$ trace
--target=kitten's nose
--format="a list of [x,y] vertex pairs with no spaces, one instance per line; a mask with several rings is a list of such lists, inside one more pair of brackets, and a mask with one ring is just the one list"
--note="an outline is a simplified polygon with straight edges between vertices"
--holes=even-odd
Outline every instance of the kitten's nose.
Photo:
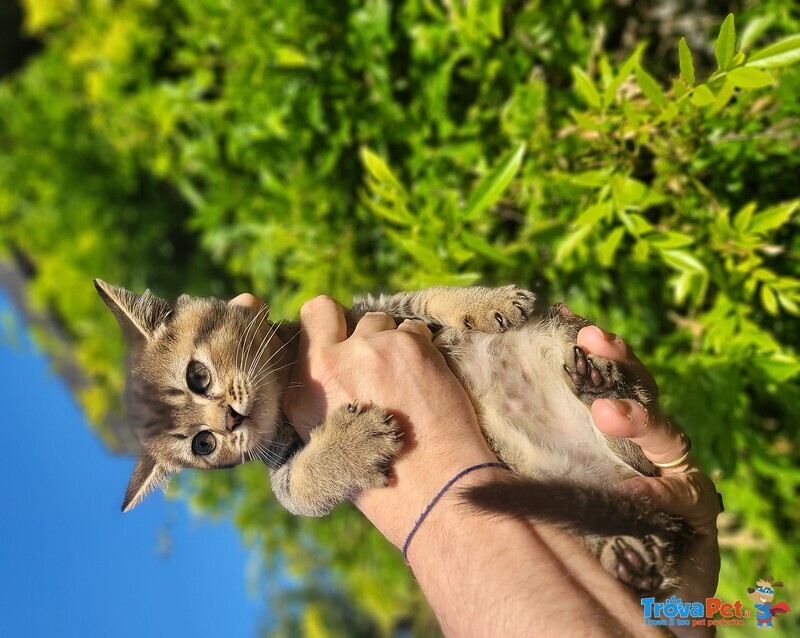
[[231,432],[241,425],[241,424],[246,417],[238,413],[233,407],[229,405],[227,410],[225,426],[228,431]]

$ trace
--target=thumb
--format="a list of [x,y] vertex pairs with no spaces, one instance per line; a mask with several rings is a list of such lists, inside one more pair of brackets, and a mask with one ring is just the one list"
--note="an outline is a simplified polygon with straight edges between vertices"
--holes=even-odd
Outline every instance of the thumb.
[[683,517],[695,530],[704,531],[714,528],[720,509],[719,498],[713,483],[706,475],[696,469],[691,469],[685,472],[659,477],[635,477],[622,482],[622,490],[630,494],[648,499],[660,510]]

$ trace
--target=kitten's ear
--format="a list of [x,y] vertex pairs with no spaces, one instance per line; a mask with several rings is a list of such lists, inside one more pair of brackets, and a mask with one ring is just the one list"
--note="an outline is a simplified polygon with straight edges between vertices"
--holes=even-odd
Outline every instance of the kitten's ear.
[[137,505],[157,487],[162,487],[170,473],[152,456],[145,450],[138,459],[135,465],[131,478],[127,487],[122,507],[122,512],[128,512]]
[[142,339],[150,341],[157,327],[162,324],[173,308],[168,301],[153,296],[148,291],[141,295],[131,292],[120,287],[111,285],[99,279],[95,279],[94,284],[102,299],[111,310],[119,322],[126,337],[132,345],[141,343]]

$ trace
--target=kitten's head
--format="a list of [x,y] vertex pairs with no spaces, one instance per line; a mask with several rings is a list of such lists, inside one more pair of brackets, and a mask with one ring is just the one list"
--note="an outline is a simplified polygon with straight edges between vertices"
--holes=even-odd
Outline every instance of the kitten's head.
[[127,489],[122,507],[123,511],[129,511],[172,474],[186,467],[205,469],[229,467],[254,458],[264,458],[276,432],[280,400],[287,372],[286,350],[267,320],[267,306],[257,310],[216,300],[183,296],[174,301],[163,300],[146,292],[140,295],[95,279],[97,291],[117,318],[128,341],[130,366],[126,390],[126,412],[142,448]]

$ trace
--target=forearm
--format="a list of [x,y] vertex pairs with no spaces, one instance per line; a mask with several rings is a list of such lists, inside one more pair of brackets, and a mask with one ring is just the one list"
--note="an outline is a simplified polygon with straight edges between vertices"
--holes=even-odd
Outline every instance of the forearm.
[[423,522],[408,549],[409,564],[447,636],[474,636],[497,635],[509,636],[554,635],[585,636],[662,636],[658,630],[644,625],[641,608],[621,585],[609,577],[592,556],[574,539],[555,529],[535,526],[523,521],[474,511],[463,503],[459,491],[468,485],[500,475],[502,470],[485,470],[465,477],[444,496]]

